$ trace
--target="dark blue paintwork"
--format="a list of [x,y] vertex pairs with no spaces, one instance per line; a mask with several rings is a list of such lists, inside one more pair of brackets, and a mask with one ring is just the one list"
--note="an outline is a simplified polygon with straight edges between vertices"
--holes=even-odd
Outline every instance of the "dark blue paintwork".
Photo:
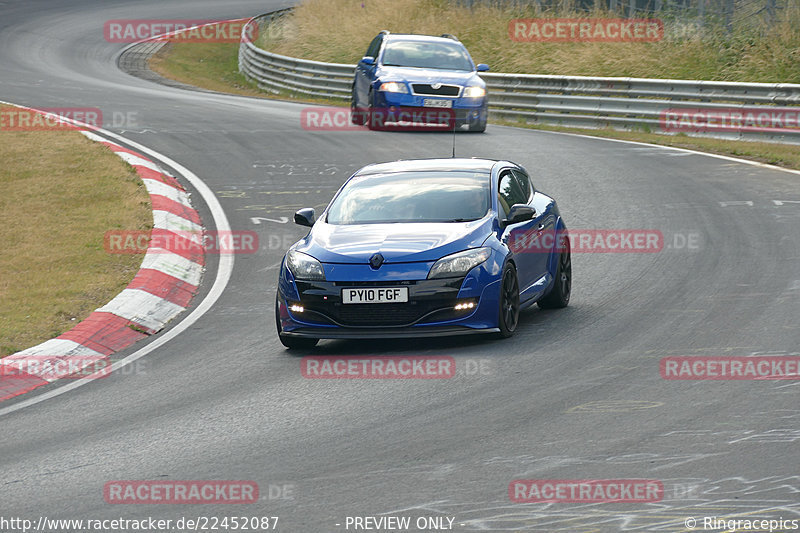
[[[486,96],[478,97],[464,97],[464,87],[479,87],[486,90],[486,85],[477,72],[488,70],[488,66],[475,64],[461,43],[450,38],[429,36],[381,33],[375,38],[381,41],[379,46],[368,49],[367,53],[378,54],[374,56],[366,55],[357,65],[354,79],[352,97],[352,107],[357,110],[382,109],[423,108],[426,99],[439,100],[452,100],[452,108],[455,114],[456,124],[477,131],[484,131],[486,124],[488,100]],[[388,44],[399,41],[412,41],[424,43],[444,43],[460,47],[468,57],[469,70],[450,70],[435,68],[398,67],[384,64],[384,53]],[[454,85],[462,88],[459,95],[455,97],[415,94],[411,86],[416,83]],[[399,82],[406,87],[408,93],[399,93],[380,91],[381,85],[387,82]]]
[[[505,212],[498,200],[499,177],[511,171],[526,172],[512,162],[480,159],[433,159],[394,162],[367,166],[355,173],[341,188],[337,196],[355,176],[362,180],[402,171],[431,172],[459,169],[483,173],[490,182],[491,207],[486,217],[470,222],[368,224],[339,225],[326,223],[327,209],[318,216],[309,234],[290,248],[307,254],[322,263],[326,281],[306,282],[295,279],[284,258],[280,269],[276,312],[280,334],[322,338],[399,337],[498,331],[500,288],[503,266],[512,262],[518,275],[521,308],[527,307],[546,295],[553,289],[559,255],[553,238],[551,247],[534,252],[516,249],[511,243],[522,234],[528,239],[540,233],[557,235],[567,230],[551,197],[533,189],[527,203],[537,211],[532,219],[504,226]],[[340,301],[341,288],[351,286],[383,287],[387,284],[410,283],[412,293],[421,299],[439,294],[447,301],[475,299],[477,306],[461,316],[453,317],[441,312],[442,320],[430,318],[413,323],[374,327],[367,323],[354,325],[340,324],[324,307]],[[471,270],[462,278],[447,280],[448,288],[441,281],[427,280],[428,273],[437,260],[452,253],[486,246],[492,251],[489,259]],[[325,299],[323,307],[318,307],[327,318],[309,317],[308,308],[302,313],[293,313],[287,306],[296,303],[314,309],[308,298]],[[384,256],[384,263],[377,269],[370,267],[369,260],[377,252]]]

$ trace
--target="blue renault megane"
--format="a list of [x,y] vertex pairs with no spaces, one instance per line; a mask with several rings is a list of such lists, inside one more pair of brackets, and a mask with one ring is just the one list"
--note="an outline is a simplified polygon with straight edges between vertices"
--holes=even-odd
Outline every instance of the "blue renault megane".
[[475,65],[464,45],[451,35],[438,37],[421,35],[391,34],[387,31],[381,31],[371,42],[364,57],[357,63],[352,91],[351,105],[353,122],[375,129],[378,122],[373,117],[382,117],[411,108],[416,109],[430,108],[446,111],[451,114],[455,122],[452,126],[482,133],[486,128],[488,100],[485,83],[477,73],[490,70],[486,64]]
[[525,169],[508,161],[454,158],[400,161],[369,165],[358,171],[345,182],[318,218],[310,207],[297,211],[294,222],[312,228],[308,234],[289,249],[280,266],[275,313],[279,338],[287,348],[311,348],[319,339],[416,337],[489,332],[508,338],[517,328],[520,310],[536,302],[543,308],[559,308],[568,305],[571,289],[571,255],[566,229],[554,199],[535,189]]

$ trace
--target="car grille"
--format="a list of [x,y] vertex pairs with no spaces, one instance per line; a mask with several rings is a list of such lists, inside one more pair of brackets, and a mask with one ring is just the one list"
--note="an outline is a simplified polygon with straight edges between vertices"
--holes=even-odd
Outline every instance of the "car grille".
[[419,95],[444,96],[453,97],[459,96],[461,89],[461,87],[457,85],[441,85],[438,89],[434,89],[432,85],[428,84],[412,84],[412,90],[414,94]]
[[344,304],[336,306],[332,311],[333,318],[341,324],[355,326],[397,326],[413,323],[427,313],[433,310],[433,306],[421,304],[417,302],[411,302],[407,304]]
[[382,303],[342,304],[340,296],[340,287],[367,286],[375,286],[377,282],[297,282],[302,302],[308,312],[304,314],[303,320],[321,324],[330,324],[335,323],[349,327],[394,327],[445,320],[456,318],[452,312],[463,278],[445,280],[405,281],[382,281],[379,286],[408,286],[410,302],[404,303]]
[[424,316],[420,324],[453,320],[465,316],[465,312],[456,311],[449,305],[445,307],[438,305],[420,305],[417,301],[409,304],[337,304],[322,306],[316,305],[307,308],[308,313],[304,316],[303,320],[320,324],[334,324],[327,317],[344,326],[353,327],[389,327],[404,326],[417,323]]

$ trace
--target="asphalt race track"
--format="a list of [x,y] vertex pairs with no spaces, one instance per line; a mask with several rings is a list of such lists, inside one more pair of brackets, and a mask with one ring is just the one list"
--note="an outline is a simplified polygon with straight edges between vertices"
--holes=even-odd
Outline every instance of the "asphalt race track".
[[[661,379],[658,362],[665,356],[800,355],[800,175],[676,150],[490,125],[485,135],[458,135],[457,155],[510,159],[527,167],[537,188],[555,196],[570,228],[656,229],[664,233],[664,249],[657,253],[574,253],[573,297],[567,310],[525,310],[516,336],[505,341],[481,337],[395,341],[322,341],[313,354],[452,356],[457,363],[456,377],[436,380],[314,380],[300,375],[301,354],[291,354],[278,343],[273,308],[278,265],[285,248],[305,234],[302,227],[279,222],[300,207],[322,208],[349,173],[370,162],[450,155],[451,136],[437,133],[311,132],[300,128],[301,105],[169,88],[123,74],[114,61],[125,45],[105,42],[102,29],[106,19],[238,18],[286,5],[267,1],[0,1],[0,99],[34,107],[98,107],[109,120],[113,113],[133,113],[137,123],[107,128],[173,159],[199,176],[216,194],[233,229],[258,232],[260,252],[236,256],[230,283],[212,309],[184,332],[117,374],[0,417],[0,517],[81,519],[279,516],[278,532],[307,533],[346,531],[347,516],[452,517],[454,531],[689,531],[684,520],[702,517],[800,519],[800,383],[796,380],[677,381]],[[254,480],[260,487],[260,501],[249,505],[112,505],[103,500],[103,486],[111,480]],[[658,503],[513,503],[507,493],[514,479],[632,479],[660,479],[665,490]],[[214,221],[197,193],[192,197],[207,226]],[[212,257],[202,290],[208,291],[217,258]]]

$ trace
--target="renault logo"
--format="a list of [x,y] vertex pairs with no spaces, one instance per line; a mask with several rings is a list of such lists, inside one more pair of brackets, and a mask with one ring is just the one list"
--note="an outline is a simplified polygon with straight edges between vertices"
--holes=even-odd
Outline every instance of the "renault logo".
[[379,253],[376,253],[371,256],[369,260],[370,265],[373,269],[377,269],[382,265],[384,261],[384,257]]

